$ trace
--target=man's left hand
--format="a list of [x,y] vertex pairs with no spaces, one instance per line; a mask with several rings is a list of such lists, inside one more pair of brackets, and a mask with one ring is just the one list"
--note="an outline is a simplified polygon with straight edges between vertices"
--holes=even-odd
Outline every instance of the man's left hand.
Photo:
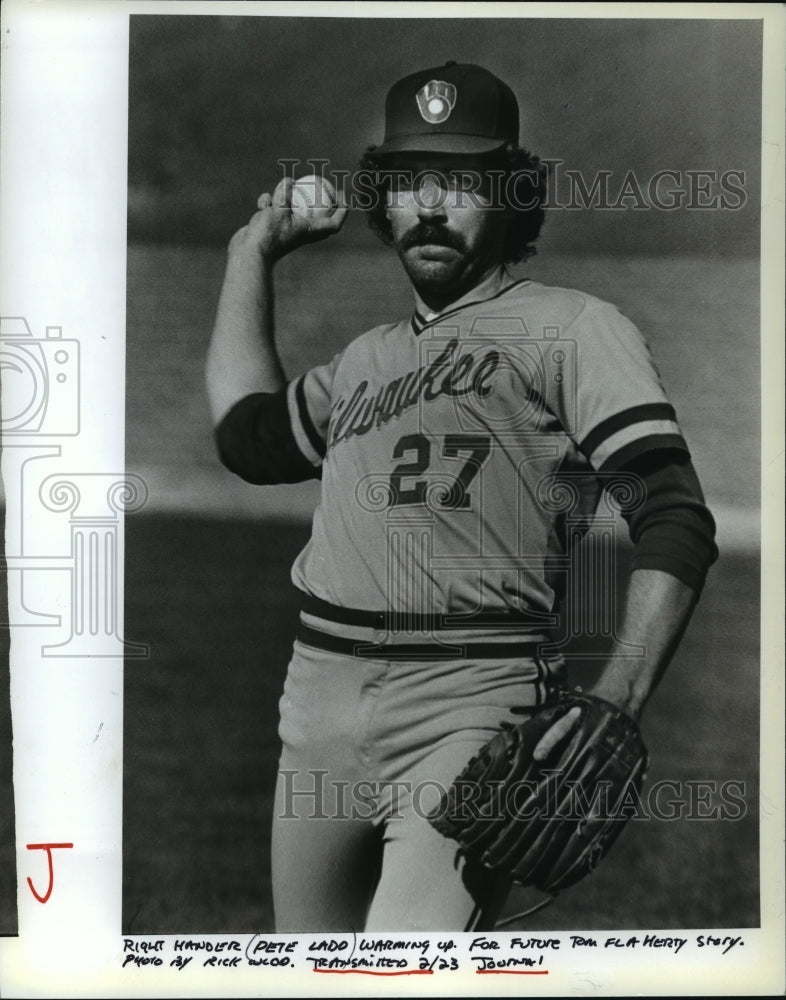
[[[645,700],[640,696],[636,697],[633,693],[631,686],[623,677],[619,676],[620,671],[609,669],[589,693],[609,702],[638,722]],[[578,707],[574,707],[556,721],[540,740],[533,752],[534,759],[539,761],[546,759],[554,748],[574,729],[580,718],[581,712]]]

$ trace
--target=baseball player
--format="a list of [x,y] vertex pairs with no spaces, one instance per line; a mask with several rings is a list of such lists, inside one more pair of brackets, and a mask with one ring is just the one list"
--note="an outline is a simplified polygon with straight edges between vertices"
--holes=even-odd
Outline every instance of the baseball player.
[[[277,931],[467,930],[493,927],[508,888],[504,879],[474,864],[424,819],[453,778],[507,718],[552,702],[564,681],[564,661],[549,640],[558,628],[572,554],[611,479],[631,485],[637,499],[623,508],[635,548],[624,617],[594,692],[637,719],[682,635],[715,555],[714,529],[676,417],[641,333],[615,307],[579,291],[545,286],[507,270],[531,254],[544,216],[545,177],[539,161],[519,147],[519,108],[511,88],[481,67],[451,63],[404,77],[387,94],[385,138],[361,160],[376,196],[368,211],[371,227],[396,251],[414,290],[412,315],[364,333],[326,363],[288,381],[273,343],[274,262],[306,243],[334,235],[344,223],[347,206],[309,219],[292,211],[292,179],[259,198],[257,214],[232,238],[206,371],[219,455],[228,468],[254,484],[285,483],[321,477],[321,497],[310,540],[291,572],[302,599],[300,622],[280,706],[282,745],[272,841],[273,889]],[[571,712],[552,725],[534,752],[544,758],[576,722]]]

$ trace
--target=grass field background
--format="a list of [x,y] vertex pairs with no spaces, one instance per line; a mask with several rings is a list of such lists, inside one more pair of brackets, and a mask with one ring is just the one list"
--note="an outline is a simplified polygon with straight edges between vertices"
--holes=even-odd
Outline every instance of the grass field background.
[[[509,82],[522,99],[522,142],[589,179],[607,170],[615,193],[630,170],[642,183],[666,166],[688,187],[688,170],[707,167],[746,176],[746,203],[730,211],[560,210],[557,197],[527,271],[537,280],[584,289],[618,304],[650,339],[719,527],[721,557],[678,657],[646,714],[644,729],[654,757],[650,779],[745,781],[747,816],[738,822],[636,823],[593,877],[528,923],[527,927],[744,926],[758,921],[757,842],[759,535],[759,293],[756,255],[760,232],[761,20],[669,18],[421,18],[210,17],[198,16],[133,14],[129,29],[128,218],[128,295],[127,467],[145,479],[151,495],[146,509],[127,519],[126,637],[150,644],[151,659],[127,663],[125,692],[124,923],[132,931],[270,930],[268,833],[277,748],[277,705],[296,617],[295,595],[287,585],[290,562],[305,540],[317,493],[316,484],[258,490],[228,476],[216,461],[203,386],[204,357],[223,271],[223,251],[199,244],[224,241],[275,174],[278,156],[319,157],[349,168],[365,142],[382,135],[383,97],[391,81],[414,68],[457,58],[481,62]],[[281,349],[289,375],[323,360],[369,326],[408,313],[412,298],[394,255],[374,243],[360,214],[352,212],[340,239],[304,250],[280,263],[277,280]],[[0,629],[0,934],[16,930],[16,883],[7,631]]]
[[[548,225],[539,255],[513,273],[553,285],[578,288],[614,303],[640,328],[650,344],[691,449],[702,484],[720,522],[735,545],[744,526],[739,515],[755,513],[759,503],[759,373],[760,369],[758,260],[745,257],[679,257],[557,254],[549,248]],[[228,514],[283,510],[307,516],[315,497],[313,484],[262,491],[224,474],[216,459],[204,388],[204,360],[226,259],[223,249],[138,246],[128,248],[126,454],[128,467],[145,475],[151,487],[151,505]],[[287,374],[293,375],[324,361],[369,327],[412,312],[412,295],[395,254],[361,231],[346,249],[339,239],[303,249],[279,262],[276,273],[278,345]],[[362,221],[353,216],[347,224],[357,227]]]
[[[144,933],[272,930],[269,866],[269,827],[278,751],[277,708],[296,618],[295,593],[286,583],[291,561],[308,536],[308,528],[274,521],[260,524],[150,514],[127,524],[126,636],[151,643],[151,660],[127,664],[125,686],[124,852],[124,930]],[[684,644],[644,715],[643,733],[653,756],[648,781],[744,781],[747,815],[738,821],[632,821],[606,860],[593,875],[521,926],[531,928],[624,928],[737,927],[758,925],[757,819],[758,711],[756,625],[739,617],[740,593],[755,594],[759,578],[755,557],[729,557],[716,568]],[[509,908],[515,913],[520,894],[513,894]]]
[[[150,504],[126,521],[126,639],[150,644],[151,659],[127,663],[125,687],[124,841],[124,930],[138,932],[270,931],[272,926],[269,874],[269,831],[277,755],[277,708],[297,613],[296,594],[289,584],[290,563],[307,539],[314,485],[259,490],[231,479],[215,459],[203,388],[204,356],[223,270],[222,251],[134,246],[128,252],[127,467],[149,482]],[[746,815],[738,820],[633,821],[598,872],[520,926],[527,929],[741,927],[758,925],[759,585],[758,552],[758,291],[756,262],[746,259],[596,257],[591,260],[545,256],[527,269],[538,280],[581,288],[616,302],[646,332],[691,446],[710,505],[718,517],[721,554],[679,654],[645,712],[643,730],[653,758],[648,781],[743,781]],[[412,302],[395,260],[376,247],[339,253],[326,245],[285,260],[279,270],[277,303],[282,352],[289,375],[323,359],[372,324],[408,311]],[[522,894],[515,893],[508,911],[521,909]]]

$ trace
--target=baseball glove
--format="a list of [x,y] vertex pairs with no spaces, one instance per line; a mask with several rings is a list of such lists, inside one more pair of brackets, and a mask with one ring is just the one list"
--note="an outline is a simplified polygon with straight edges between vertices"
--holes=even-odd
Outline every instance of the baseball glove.
[[[556,704],[537,711],[526,721],[516,724],[503,722],[501,731],[478,752],[450,787],[428,820],[440,833],[457,841],[467,856],[492,869],[507,873],[514,882],[554,893],[578,881],[596,867],[629,819],[632,791],[637,801],[649,759],[636,722],[611,704],[595,696],[564,693]],[[582,712],[574,727],[541,762],[533,760],[533,750],[552,724],[576,705]]]

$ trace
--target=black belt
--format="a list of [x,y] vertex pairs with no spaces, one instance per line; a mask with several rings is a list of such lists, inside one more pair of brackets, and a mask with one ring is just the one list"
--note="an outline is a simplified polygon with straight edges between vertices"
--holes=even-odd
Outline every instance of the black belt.
[[555,623],[555,616],[509,610],[463,613],[435,613],[429,614],[399,611],[371,611],[337,606],[312,595],[303,594],[301,608],[307,614],[340,624],[399,632],[404,630],[419,631],[476,628],[509,628],[518,631],[534,631],[541,633]]
[[425,660],[533,658],[538,656],[539,642],[503,642],[400,643],[374,644],[364,640],[332,635],[301,623],[296,632],[297,640],[306,645],[323,650],[366,659],[380,658],[384,659]]

